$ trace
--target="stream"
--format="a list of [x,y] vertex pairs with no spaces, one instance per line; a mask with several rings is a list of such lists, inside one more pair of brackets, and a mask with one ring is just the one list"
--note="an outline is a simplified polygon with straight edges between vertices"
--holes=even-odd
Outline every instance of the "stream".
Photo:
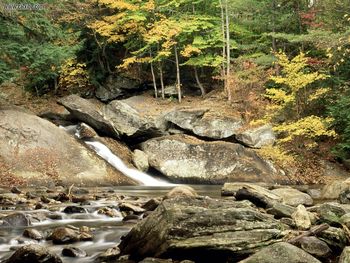
[[[16,212],[22,212],[32,218],[32,225],[28,227],[12,227],[0,226],[0,263],[7,259],[20,245],[36,243],[48,247],[50,251],[54,252],[62,258],[63,262],[96,262],[99,254],[114,246],[120,242],[121,237],[129,231],[138,220],[123,221],[123,216],[112,217],[98,213],[98,209],[107,207],[116,211],[120,214],[118,206],[120,202],[126,202],[136,204],[140,204],[144,203],[151,198],[163,197],[173,186],[162,186],[158,187],[142,186],[125,187],[86,188],[91,199],[80,204],[76,204],[68,202],[53,202],[49,204],[46,209],[33,209],[29,204],[17,205],[6,205],[2,204],[0,207],[0,214],[7,215]],[[24,229],[33,228],[41,232],[46,238],[52,230],[61,226],[75,228],[88,227],[94,236],[92,241],[82,241],[71,244],[61,245],[53,244],[52,240],[46,240],[36,241],[22,236]],[[205,195],[217,198],[220,198],[220,186],[193,185],[200,195]],[[62,248],[71,246],[80,248],[87,253],[87,257],[76,258],[66,257],[62,256]],[[71,205],[79,206],[86,209],[87,213],[80,213],[68,214],[63,212],[64,208]],[[30,193],[33,196],[39,196],[44,194],[43,189],[22,189],[23,193]],[[2,189],[3,194],[9,193],[9,189]],[[25,196],[24,194],[18,196]]]

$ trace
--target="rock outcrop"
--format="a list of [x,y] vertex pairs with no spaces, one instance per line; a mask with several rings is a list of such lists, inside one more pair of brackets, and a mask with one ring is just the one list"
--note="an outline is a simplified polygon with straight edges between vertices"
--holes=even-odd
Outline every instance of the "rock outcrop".
[[273,145],[276,140],[276,137],[272,129],[272,125],[266,125],[252,129],[248,129],[241,133],[237,134],[235,138],[241,143],[249,147],[254,148],[260,148],[264,146]]
[[34,115],[11,108],[0,108],[0,173],[2,176],[1,183],[8,186],[14,182],[19,182],[23,184],[33,184],[48,185],[57,183],[69,185],[73,184],[80,185],[99,185],[136,184],[133,181],[119,172],[63,130],[51,123]]
[[221,184],[225,182],[239,181],[252,182],[264,182],[277,183],[275,182],[286,180],[286,177],[280,174],[272,165],[261,158],[254,152],[238,144],[226,142],[206,142],[187,135],[172,135],[151,139],[141,144],[142,149],[147,155],[150,166],[161,172],[173,182],[180,183],[186,183]]

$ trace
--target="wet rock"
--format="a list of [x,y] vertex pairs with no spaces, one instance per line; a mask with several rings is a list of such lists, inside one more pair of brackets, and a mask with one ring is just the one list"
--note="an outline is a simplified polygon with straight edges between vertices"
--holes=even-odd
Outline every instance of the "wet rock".
[[291,216],[294,221],[297,228],[299,229],[306,230],[310,228],[311,226],[311,220],[308,212],[304,206],[302,205],[298,205],[295,212]]
[[48,238],[50,241],[51,239],[54,244],[66,244],[75,242],[79,241],[79,236],[77,232],[72,229],[64,227],[60,227],[55,229],[54,229],[50,236]]
[[123,255],[130,254],[132,258],[143,258],[147,256],[157,257],[175,257],[180,260],[183,259],[189,259],[198,262],[227,262],[239,256],[246,255],[251,253],[259,248],[278,241],[283,235],[284,226],[268,215],[260,213],[258,210],[252,208],[246,203],[227,200],[217,200],[208,198],[198,199],[183,197],[178,197],[163,201],[154,212],[134,227],[123,239],[119,247]]
[[80,257],[86,257],[87,255],[87,253],[83,250],[79,248],[75,247],[65,247],[67,248],[63,248],[62,253],[63,256],[70,257],[75,257],[73,258]]
[[284,217],[291,218],[292,214],[295,212],[295,208],[286,204],[278,203],[277,202],[273,204],[272,207],[267,209],[266,212],[273,215],[277,218],[281,218]]
[[73,194],[78,195],[89,194],[89,190],[85,188],[77,187],[72,187],[71,192]]
[[255,128],[245,130],[244,132],[240,133],[239,133],[235,136],[236,140],[245,145],[252,148],[260,148],[264,146],[273,145],[276,140],[276,137],[272,129],[272,126],[267,124],[263,126]]
[[213,139],[223,139],[232,138],[237,133],[238,129],[242,127],[243,123],[241,118],[237,117],[225,116],[219,115],[214,112],[211,112],[207,109],[179,108],[177,108],[172,111],[164,115],[164,119],[169,122],[200,137],[205,137]]
[[62,211],[67,214],[82,213],[87,213],[87,210],[85,208],[77,206],[68,206]]
[[31,229],[25,229],[23,233],[23,236],[31,239],[36,240],[38,241],[43,239],[44,238],[42,234],[42,233],[35,229],[29,228]]
[[191,187],[189,186],[183,185],[181,186],[177,186],[172,189],[165,195],[163,199],[168,199],[181,196],[186,197],[196,197],[197,195],[196,191]]
[[129,221],[137,220],[141,219],[140,216],[133,214],[129,214],[131,215],[126,215],[123,219],[124,222]]
[[70,198],[66,193],[62,192],[61,192],[53,199],[57,200],[55,201],[66,202],[70,200]]
[[284,203],[288,205],[296,207],[300,204],[308,206],[311,206],[313,203],[313,199],[307,194],[300,191],[296,189],[290,188],[280,188],[272,190],[272,192],[282,197]]
[[248,200],[260,207],[272,207],[273,204],[282,202],[282,198],[280,196],[265,188],[255,184],[241,183],[225,183],[222,189],[222,195],[227,196],[234,195],[236,198],[236,200]]
[[98,214],[102,214],[107,216],[110,217],[122,217],[121,213],[115,209],[114,209],[107,207],[103,207],[98,210]]
[[246,259],[239,263],[284,263],[282,262],[289,263],[322,263],[312,256],[301,249],[288,243],[280,242],[267,247],[262,249],[258,252]]
[[17,212],[6,216],[3,219],[2,217],[3,224],[4,226],[23,227],[31,225],[31,222],[28,216],[25,214],[21,212]]
[[328,183],[322,188],[321,193],[321,198],[324,199],[336,199],[339,197],[340,193],[349,188],[350,188],[350,181],[349,179],[344,181],[339,180],[333,181],[329,183]]
[[350,261],[350,247],[348,246],[344,248],[339,259],[338,263],[349,263]]
[[73,195],[71,198],[73,203],[81,203],[81,205],[89,204],[89,197],[85,196],[77,196]]
[[133,163],[138,170],[146,172],[149,168],[148,158],[147,155],[142,151],[137,149],[135,150],[134,151],[132,156],[133,160],[132,159]]
[[111,247],[113,248],[108,248],[105,252],[101,253],[98,257],[98,261],[111,261],[117,259],[120,255],[120,249],[117,247]]
[[119,206],[119,210],[122,211],[130,211],[137,214],[141,214],[141,213],[145,212],[145,209],[142,208],[138,206],[134,205],[130,203],[120,203]]
[[299,242],[302,249],[312,255],[319,258],[324,258],[328,256],[332,252],[327,243],[315,237],[311,236],[309,237],[303,237]]
[[193,136],[181,135],[173,135],[155,138],[147,141],[141,144],[141,148],[147,155],[150,166],[156,169],[162,173],[172,181],[178,183],[189,183],[220,184],[232,181],[252,181],[277,182],[281,179],[286,180],[287,178],[278,172],[272,165],[261,158],[253,151],[238,144],[226,142],[209,142],[197,139]]
[[45,247],[39,245],[33,244],[29,245],[28,245],[20,247],[6,262],[7,263],[62,263],[62,260],[55,254],[51,252]]
[[158,206],[161,202],[160,199],[154,198],[153,198],[149,200],[141,207],[147,211],[154,211]]
[[54,220],[59,220],[63,219],[62,215],[58,213],[50,213],[46,215],[47,217],[48,218]]
[[79,235],[79,240],[82,241],[92,241],[94,237],[91,233],[85,232],[81,232]]
[[12,191],[10,192],[16,194],[20,194],[23,192],[21,190],[14,186],[15,187],[12,187],[10,191]]

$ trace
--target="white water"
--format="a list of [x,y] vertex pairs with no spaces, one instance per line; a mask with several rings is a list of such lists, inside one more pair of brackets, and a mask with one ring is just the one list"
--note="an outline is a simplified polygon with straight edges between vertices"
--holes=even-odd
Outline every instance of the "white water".
[[[119,157],[113,154],[109,148],[102,143],[97,141],[84,141],[91,148],[100,156],[114,167],[125,175],[143,185],[148,186],[168,186],[173,185],[161,180],[153,178],[153,177],[145,173],[135,169],[128,168]],[[62,126],[58,126],[70,134],[74,135],[80,139],[80,135],[77,129],[77,125],[71,125],[66,127]]]
[[120,158],[112,153],[109,148],[100,142],[96,141],[85,141],[85,143],[91,147],[95,152],[109,163],[114,167],[125,175],[134,180],[139,182],[144,185],[149,186],[163,186],[172,185],[168,183],[167,182],[156,179],[149,175],[138,170],[127,167]]

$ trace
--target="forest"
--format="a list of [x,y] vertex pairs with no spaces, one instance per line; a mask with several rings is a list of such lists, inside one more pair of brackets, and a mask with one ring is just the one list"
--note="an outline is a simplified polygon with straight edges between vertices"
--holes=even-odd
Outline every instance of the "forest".
[[[265,155],[283,166],[294,165],[303,172],[312,175],[319,159],[326,159],[346,167],[350,166],[350,90],[349,86],[350,68],[350,5],[349,1],[329,0],[114,0],[61,1],[55,0],[22,2],[5,0],[0,3],[0,92],[8,85],[14,85],[22,91],[31,93],[33,97],[57,98],[70,94],[78,94],[86,98],[94,97],[96,89],[118,78],[136,81],[140,89],[152,91],[157,100],[174,100],[180,102],[187,96],[182,93],[186,90],[204,98],[216,92],[252,126],[270,122],[278,136],[276,145],[258,150]],[[176,95],[167,96],[165,90],[173,86]]]

